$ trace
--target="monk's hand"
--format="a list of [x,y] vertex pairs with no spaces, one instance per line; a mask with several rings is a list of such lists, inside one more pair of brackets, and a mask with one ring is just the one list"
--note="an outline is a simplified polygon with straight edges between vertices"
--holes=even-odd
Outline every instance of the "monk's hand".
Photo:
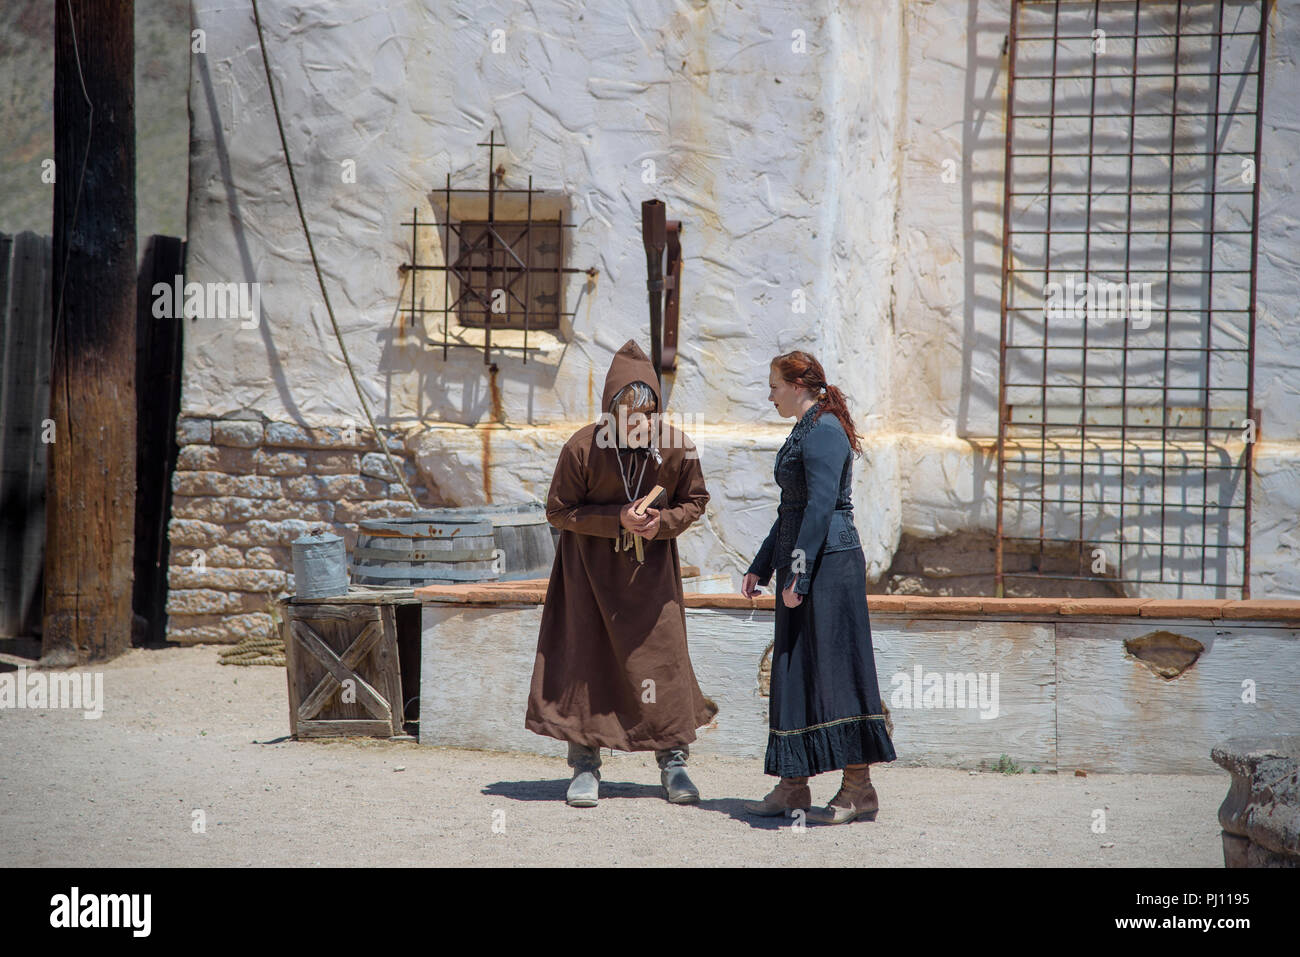
[[653,539],[659,530],[660,524],[660,510],[652,508],[647,508],[641,525],[634,529],[635,533],[647,539]]
[[748,573],[743,577],[741,592],[744,597],[753,599],[760,594],[758,586],[758,576],[753,573]]
[[798,606],[802,603],[803,596],[795,592],[794,588],[799,576],[795,575],[788,586],[783,591],[782,596],[784,603],[787,608],[793,608]]
[[630,532],[636,533],[645,520],[633,513],[634,503],[629,503],[620,511],[620,523],[624,529]]
[[643,516],[637,516],[633,511],[634,503],[629,503],[620,511],[620,524],[628,531],[645,538],[651,538],[658,529],[659,521],[659,513],[657,509],[648,508]]

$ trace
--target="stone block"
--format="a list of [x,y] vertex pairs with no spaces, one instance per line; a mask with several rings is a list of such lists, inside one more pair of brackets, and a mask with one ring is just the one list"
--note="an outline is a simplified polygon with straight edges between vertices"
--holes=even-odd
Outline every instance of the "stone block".
[[224,545],[215,545],[205,548],[183,548],[172,551],[170,558],[172,567],[195,567],[196,560],[201,560],[201,567],[239,568],[246,564],[243,553],[239,549]]
[[372,433],[361,428],[348,429],[330,426],[324,427],[305,427],[290,423],[272,422],[265,427],[264,445],[300,449],[338,449],[375,450],[379,447]]
[[244,609],[242,597],[238,594],[216,589],[186,589],[178,588],[173,585],[169,590],[165,609],[168,615],[220,614],[226,612],[238,612]]
[[179,472],[173,474],[173,492],[179,495],[202,496],[224,496],[254,498],[280,498],[284,493],[280,479],[268,476],[250,475],[230,475],[215,471],[199,471]]
[[339,475],[337,476],[302,476],[284,480],[284,493],[289,497],[307,500],[328,499],[336,501],[343,499],[369,499],[386,497],[387,484],[376,479]]
[[305,453],[307,457],[308,467],[307,471],[312,475],[358,475],[361,469],[361,457],[357,452],[337,451],[330,452],[314,451]]
[[212,438],[212,420],[205,418],[182,417],[177,420],[177,445],[184,446],[195,444],[211,444]]
[[[368,453],[361,459],[360,470],[362,475],[384,480],[388,482],[397,482],[397,474],[389,464],[387,457],[381,452]],[[401,463],[401,458],[395,458],[396,463]]]
[[362,502],[340,502],[335,506],[334,515],[335,521],[343,523],[355,523],[363,520],[408,517],[417,509],[408,501],[400,500],[382,499]]
[[214,445],[242,448],[255,448],[263,443],[263,427],[260,421],[219,420],[212,423],[212,441]]
[[234,644],[246,639],[278,637],[272,617],[265,611],[231,615],[170,615],[167,630],[168,640],[186,644],[214,643],[225,644]]
[[273,476],[295,476],[304,474],[308,469],[307,455],[298,452],[276,451],[270,451],[266,449],[258,449],[254,456],[255,469],[258,474]]
[[266,546],[290,546],[294,540],[309,534],[318,523],[294,519],[279,521],[253,520],[246,523],[229,526],[227,530],[227,543],[241,547]]
[[259,568],[278,569],[288,572],[292,570],[292,553],[290,548],[275,546],[270,547],[262,546],[255,546],[248,549],[245,554],[245,563],[248,568]]
[[172,504],[172,519],[196,519],[211,523],[220,523],[228,520],[227,504],[229,500],[210,496],[187,496],[175,495]]
[[318,522],[329,522],[333,520],[336,504],[331,501],[304,502],[283,498],[267,499],[231,498],[221,500],[225,506],[225,521],[232,523],[246,522],[256,519],[274,521],[290,519]]
[[210,521],[190,519],[180,519],[173,517],[168,524],[169,543],[173,546],[187,546],[203,547],[220,543],[226,539],[229,533],[225,527]]
[[274,592],[284,589],[286,585],[286,572],[276,569],[207,567],[198,571],[191,566],[169,566],[169,587],[173,589],[212,589],[225,591]]
[[211,445],[183,445],[178,452],[176,466],[177,470],[191,471],[196,470],[217,470],[219,459],[219,450]]

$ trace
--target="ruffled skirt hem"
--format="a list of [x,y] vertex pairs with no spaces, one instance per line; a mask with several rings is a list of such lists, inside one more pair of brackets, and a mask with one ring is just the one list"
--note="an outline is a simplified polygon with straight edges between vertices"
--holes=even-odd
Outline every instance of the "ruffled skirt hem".
[[815,727],[790,731],[770,730],[765,760],[765,774],[783,777],[803,777],[840,769],[850,764],[865,764],[894,761],[896,755],[886,728],[885,715],[866,715],[826,723]]

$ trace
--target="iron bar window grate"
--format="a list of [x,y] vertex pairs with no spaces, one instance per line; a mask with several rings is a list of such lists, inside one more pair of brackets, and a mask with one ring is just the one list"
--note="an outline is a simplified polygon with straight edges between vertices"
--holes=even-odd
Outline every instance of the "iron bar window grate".
[[[415,325],[426,313],[440,316],[440,341],[431,343],[447,358],[449,349],[466,348],[482,349],[485,364],[492,366],[491,351],[517,351],[527,363],[530,331],[560,328],[562,317],[573,318],[574,312],[564,310],[564,276],[575,273],[591,275],[593,271],[564,266],[566,231],[576,225],[565,221],[564,209],[543,191],[534,189],[531,175],[526,190],[504,187],[505,165],[497,165],[495,151],[503,146],[492,131],[489,141],[477,144],[488,149],[488,179],[486,188],[452,187],[449,172],[444,186],[430,193],[440,214],[433,220],[421,221],[418,208],[412,210],[412,219],[400,224],[410,228],[411,262],[400,265],[408,287],[397,310]],[[421,261],[422,230],[435,229],[443,262]],[[482,345],[468,344],[452,338],[452,327],[483,330]],[[431,290],[423,290],[437,305],[426,308],[419,277],[425,272],[442,274]],[[522,341],[510,344],[492,340],[492,330],[522,330]]]
[[[1258,425],[1253,376],[1259,164],[1268,0],[1012,0],[1009,35],[1000,350],[996,570],[997,594],[1027,592],[1023,579],[1108,580],[1129,594],[1159,584],[1180,597],[1249,597],[1251,476]],[[1037,574],[1004,570],[1004,550],[1076,543],[1079,565],[1073,573]]]

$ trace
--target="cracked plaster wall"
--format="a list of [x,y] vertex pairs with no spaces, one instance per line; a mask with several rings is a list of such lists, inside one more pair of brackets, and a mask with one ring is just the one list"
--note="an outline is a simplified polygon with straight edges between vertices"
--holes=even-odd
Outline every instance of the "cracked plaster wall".
[[[347,346],[380,424],[406,434],[408,448],[448,504],[544,497],[556,450],[570,431],[594,417],[609,356],[629,336],[645,340],[645,264],[639,238],[639,203],[656,194],[685,225],[681,348],[669,400],[698,442],[714,496],[706,520],[683,537],[683,557],[713,572],[741,572],[774,515],[771,460],[789,428],[766,403],[767,359],[792,347],[814,350],[851,398],[868,447],[855,473],[855,502],[871,577],[887,567],[899,536],[993,527],[996,520],[987,437],[996,435],[997,352],[1006,2],[955,2],[576,3],[264,2],[263,23],[307,216]],[[207,54],[193,58],[188,280],[261,282],[263,319],[256,330],[208,319],[187,325],[183,413],[211,417],[254,408],[271,419],[316,426],[361,419],[319,296],[284,169],[250,11],[231,0],[195,0],[193,21],[207,32]],[[427,194],[451,172],[453,185],[483,186],[487,151],[475,145],[496,129],[507,182],[566,194],[574,223],[565,265],[600,270],[593,288],[571,276],[564,301],[578,312],[556,343],[528,363],[499,354],[495,394],[479,351],[453,351],[446,362],[399,315],[413,206],[432,216]],[[1274,13],[1262,181],[1258,401],[1266,410],[1256,489],[1256,594],[1300,594],[1300,564],[1293,561],[1299,403],[1295,401],[1296,156],[1300,153],[1300,107],[1275,92],[1299,82],[1297,18]],[[946,156],[960,159],[958,186],[939,188],[938,166]],[[805,290],[807,313],[791,313],[793,290]],[[658,167],[654,186],[641,182],[646,159]],[[805,31],[807,53],[792,52],[794,30]],[[346,160],[356,163],[356,183],[341,181]],[[490,49],[495,29],[504,30],[505,52]]]

